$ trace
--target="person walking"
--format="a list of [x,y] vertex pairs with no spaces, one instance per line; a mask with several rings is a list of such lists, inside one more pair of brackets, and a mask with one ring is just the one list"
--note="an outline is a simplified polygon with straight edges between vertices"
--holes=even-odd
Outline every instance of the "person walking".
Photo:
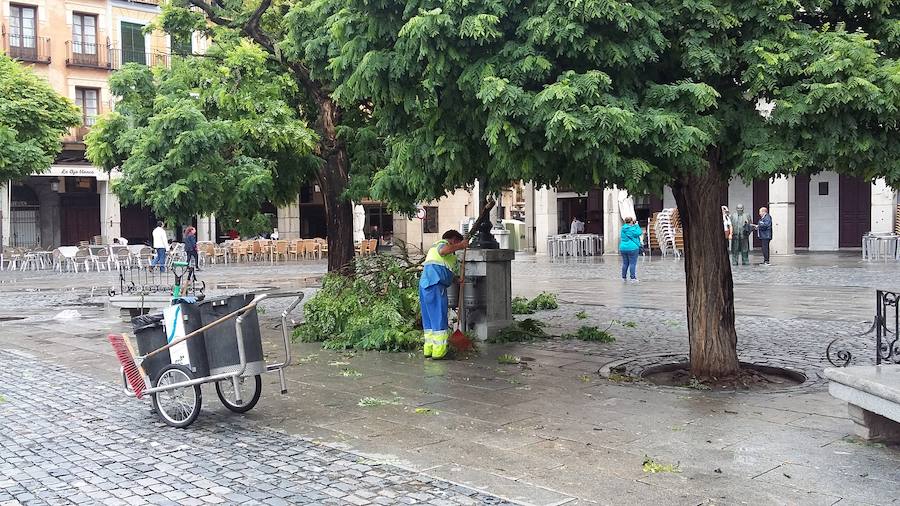
[[197,246],[197,240],[196,229],[192,226],[186,227],[184,238],[184,246],[188,264],[191,264],[191,260],[194,260],[193,267],[194,265],[195,270],[199,270],[199,258]]
[[751,226],[749,216],[744,213],[744,208],[741,203],[736,206],[736,212],[731,214],[731,229],[732,233],[731,248],[732,265],[737,266],[739,255],[741,260],[742,265],[749,265],[749,238],[751,231]]
[[757,230],[757,235],[760,241],[764,262],[763,260],[763,265],[770,265],[769,259],[770,255],[770,244],[772,237],[772,219],[766,207],[761,207],[759,210],[759,214],[760,218],[757,224],[753,225],[753,228]]
[[467,248],[470,243],[457,230],[449,230],[443,234],[442,239],[434,244],[427,253],[419,285],[420,302],[424,334],[424,356],[437,360],[442,359],[447,354],[449,333],[448,310],[449,304],[447,290],[453,280],[458,261],[454,252]]
[[637,283],[636,273],[637,263],[639,252],[641,248],[641,242],[642,230],[633,217],[626,217],[625,224],[621,227],[619,249],[622,260],[622,267],[621,274],[623,282],[627,281],[627,275],[629,275],[632,282]]
[[165,272],[166,259],[166,255],[169,244],[167,234],[162,221],[157,221],[157,227],[152,231],[153,247],[156,251],[156,256],[151,263],[151,270],[153,266],[158,266],[161,272]]

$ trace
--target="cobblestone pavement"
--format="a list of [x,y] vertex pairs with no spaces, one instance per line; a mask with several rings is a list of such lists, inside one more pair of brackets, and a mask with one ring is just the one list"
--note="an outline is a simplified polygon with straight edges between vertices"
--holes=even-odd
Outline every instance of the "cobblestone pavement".
[[[328,475],[328,465],[306,466],[311,454],[369,465],[391,476],[402,475],[433,489],[448,481],[524,503],[550,505],[742,504],[829,505],[898,504],[900,449],[865,443],[855,438],[845,404],[829,396],[820,375],[828,342],[839,337],[854,351],[854,364],[872,363],[873,339],[854,335],[869,329],[874,311],[874,289],[900,287],[900,265],[861,262],[855,253],[774,257],[772,267],[738,267],[734,274],[739,353],[742,360],[779,364],[801,371],[812,379],[802,387],[769,392],[709,392],[613,382],[593,374],[609,362],[687,352],[683,262],[672,258],[640,261],[640,285],[621,283],[618,256],[559,261],[521,254],[513,264],[513,294],[531,296],[545,290],[559,294],[561,308],[534,314],[554,334],[570,333],[582,325],[608,326],[617,341],[608,344],[552,339],[530,343],[482,346],[479,354],[466,360],[432,362],[413,354],[332,352],[315,344],[295,343],[293,366],[286,370],[290,393],[278,396],[273,378],[265,378],[260,404],[242,417],[223,412],[212,395],[198,421],[187,431],[174,431],[158,424],[146,405],[121,397],[115,384],[117,367],[102,332],[128,327],[119,314],[102,308],[106,289],[115,279],[108,274],[0,273],[0,349],[23,350],[39,358],[15,360],[55,362],[80,372],[74,404],[53,396],[64,381],[61,370],[49,368],[50,380],[21,379],[6,366],[0,371],[1,417],[16,407],[39,406],[12,421],[0,420],[0,431],[31,434],[22,420],[56,420],[78,434],[76,459],[112,439],[115,454],[91,459],[121,459],[134,446],[143,460],[178,437],[173,453],[183,460],[191,489],[203,478],[238,493],[251,482],[193,477],[224,474],[222,459],[266,462],[286,459],[265,453],[300,450],[295,486],[340,481]],[[216,266],[203,270],[212,294],[268,286],[291,287],[325,270],[324,262],[306,262],[272,266],[267,264]],[[273,305],[261,319],[264,345],[276,352],[280,329],[274,327],[277,310]],[[55,459],[43,446],[64,438],[51,436],[35,443],[24,437],[14,439],[33,458]],[[144,467],[115,475],[131,491],[132,483],[170,470]],[[680,472],[651,474],[643,471],[644,458],[678,466]],[[0,491],[12,482],[4,473],[11,470],[0,453]],[[391,400],[385,406],[359,407],[363,396]],[[522,365],[498,365],[501,353],[523,357]],[[98,421],[79,408],[82,403],[103,414]],[[136,435],[122,451],[122,429]],[[231,456],[230,449],[245,441],[249,446]],[[97,429],[97,442],[82,433]],[[423,474],[398,472],[391,464]],[[25,316],[25,320],[2,321],[7,316]],[[192,450],[202,455],[195,466]],[[632,328],[612,321],[635,322]],[[18,474],[29,467],[16,464]]]
[[4,506],[18,504],[192,505],[225,503],[278,505],[297,504],[429,504],[433,505],[508,504],[498,499],[442,481],[376,463],[348,453],[264,428],[235,416],[208,413],[188,430],[171,429],[146,417],[146,410],[134,408],[135,400],[126,400],[121,390],[18,352],[0,351],[0,503]]

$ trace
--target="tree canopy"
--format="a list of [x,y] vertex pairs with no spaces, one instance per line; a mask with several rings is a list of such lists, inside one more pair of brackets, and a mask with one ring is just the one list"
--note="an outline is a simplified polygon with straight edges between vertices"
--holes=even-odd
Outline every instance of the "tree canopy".
[[21,179],[33,173],[39,173],[48,169],[62,148],[61,138],[69,129],[81,123],[81,115],[77,107],[68,99],[56,93],[47,81],[35,75],[31,69],[4,55],[0,55],[0,181]]
[[900,143],[896,142],[900,112],[900,5],[887,0],[766,0],[755,2],[696,0],[617,2],[609,0],[462,0],[402,2],[347,0],[337,9],[327,0],[318,0],[290,9],[296,19],[330,13],[316,33],[317,47],[339,49],[327,64],[335,83],[334,95],[341,106],[370,100],[390,160],[373,180],[373,195],[396,203],[430,200],[478,180],[494,190],[518,179],[577,188],[617,185],[638,193],[672,187],[684,227],[688,325],[692,373],[709,379],[738,373],[732,280],[721,230],[720,199],[731,176],[752,179],[828,169],[869,178],[883,175],[891,185],[900,186]]
[[239,220],[247,226],[259,222],[261,205],[268,200],[277,204],[292,201],[316,167],[316,160],[310,155],[318,138],[291,104],[297,91],[294,82],[273,68],[261,48],[246,41],[226,40],[214,46],[205,57],[176,58],[169,69],[129,64],[109,78],[111,92],[121,98],[114,112],[98,121],[87,138],[89,160],[109,170],[121,168],[123,176],[114,187],[122,202],[149,205],[157,216],[183,223],[198,215],[216,214],[228,224]]
[[[328,64],[337,83],[335,95],[343,105],[371,99],[380,126],[389,137],[390,162],[375,184],[376,195],[428,200],[481,177],[500,185],[519,178],[546,184],[563,183],[577,188],[615,184],[637,191],[656,191],[687,174],[707,172],[712,157],[723,177],[735,175],[748,179],[786,173],[828,169],[870,177],[885,176],[891,184],[900,185],[899,143],[894,142],[900,117],[900,64],[897,60],[900,40],[900,7],[889,1],[784,1],[744,2],[704,0],[618,3],[605,0],[455,0],[439,2],[345,2],[319,30],[333,38],[327,46],[342,49]],[[319,12],[322,1],[291,13]],[[760,104],[774,107],[768,119],[760,114]]]

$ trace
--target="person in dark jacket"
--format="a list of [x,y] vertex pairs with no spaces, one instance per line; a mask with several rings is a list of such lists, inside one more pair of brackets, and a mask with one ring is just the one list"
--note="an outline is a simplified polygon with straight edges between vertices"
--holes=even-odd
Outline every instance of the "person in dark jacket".
[[196,229],[190,225],[185,231],[184,240],[184,245],[188,264],[191,264],[192,257],[194,261],[193,266],[199,270],[199,259],[197,247],[197,242]]
[[641,241],[642,231],[639,225],[635,223],[635,219],[631,217],[627,217],[621,229],[620,236],[619,250],[622,258],[622,269],[621,273],[623,281],[627,280],[627,274],[630,274],[630,278],[633,282],[637,282],[636,271],[638,255],[641,248]]
[[763,265],[770,265],[769,261],[770,251],[770,244],[772,237],[772,219],[766,207],[760,207],[759,212],[760,218],[757,224],[753,225],[753,228],[756,229],[758,238],[760,241],[764,260]]

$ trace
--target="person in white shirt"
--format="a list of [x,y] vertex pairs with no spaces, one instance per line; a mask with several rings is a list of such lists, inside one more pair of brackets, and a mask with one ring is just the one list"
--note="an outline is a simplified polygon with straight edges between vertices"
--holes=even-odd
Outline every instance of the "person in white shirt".
[[122,237],[118,237],[120,238],[115,238],[113,239],[113,243],[117,245],[127,246],[128,244],[128,240]]
[[584,232],[584,223],[576,216],[574,216],[570,227],[570,234],[574,235],[576,234],[580,234]]
[[159,266],[160,272],[165,272],[166,258],[167,250],[169,245],[166,231],[163,227],[163,221],[158,221],[157,226],[153,231],[153,246],[157,254],[155,259],[151,262],[151,266]]
[[279,235],[278,230],[276,227],[271,234],[270,237],[273,240],[277,240],[279,239]]

